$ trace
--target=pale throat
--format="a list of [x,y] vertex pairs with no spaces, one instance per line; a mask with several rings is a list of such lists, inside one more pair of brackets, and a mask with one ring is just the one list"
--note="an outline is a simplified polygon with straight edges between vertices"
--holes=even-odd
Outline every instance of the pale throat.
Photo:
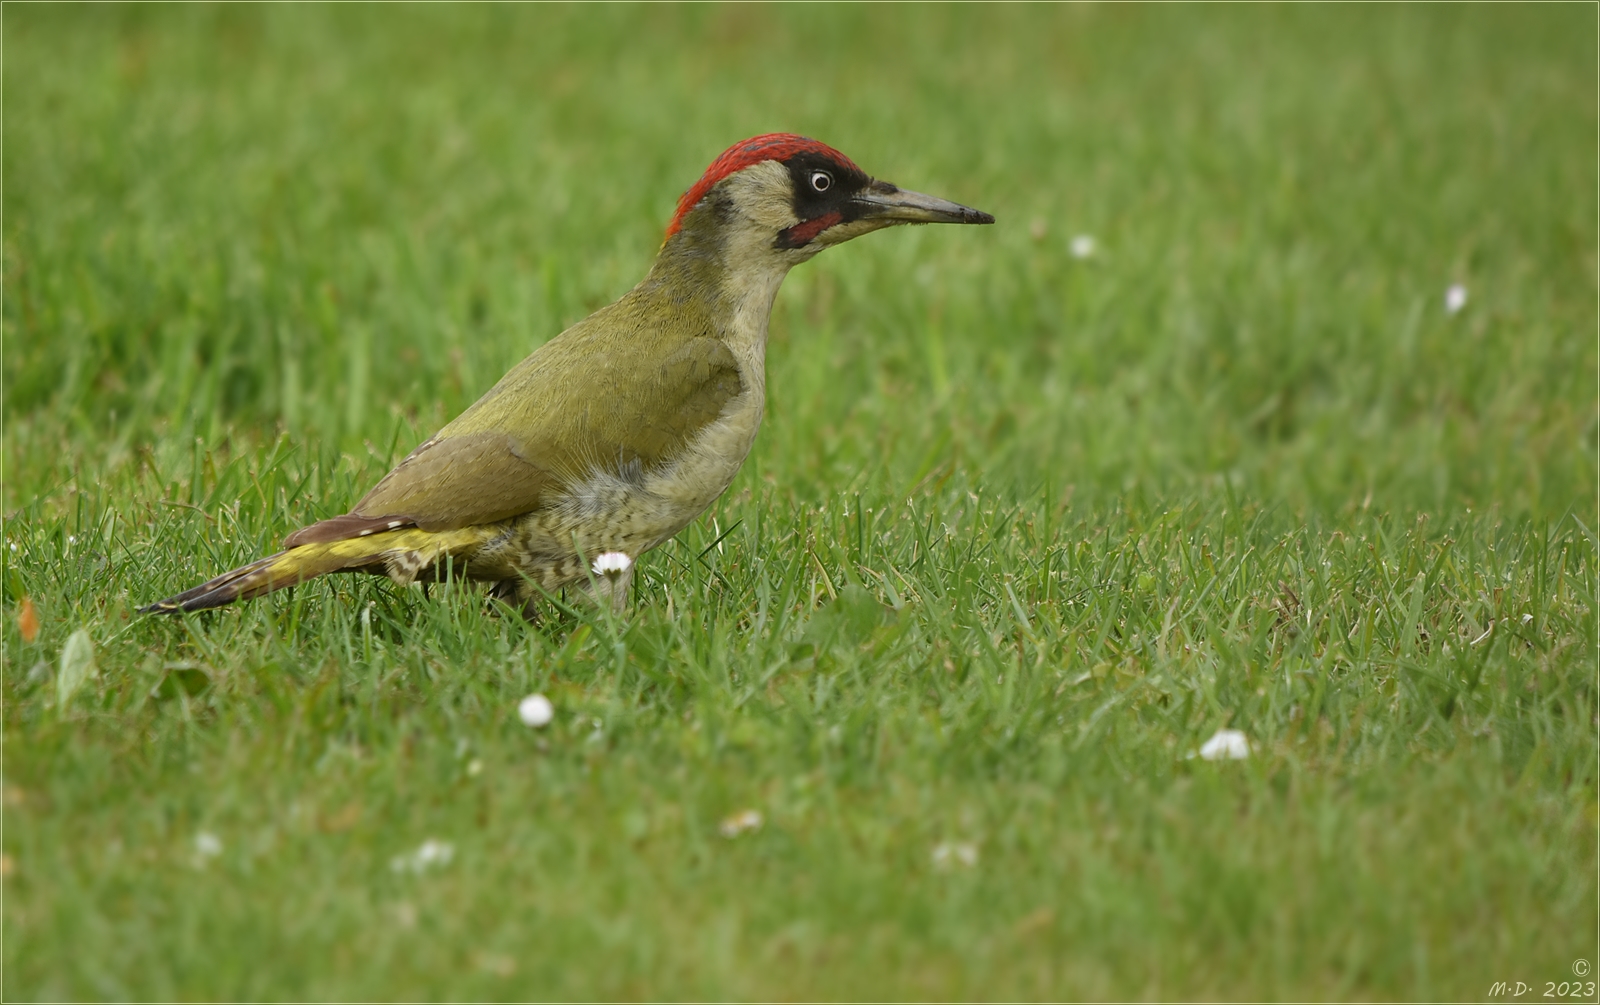
[[792,209],[792,184],[787,170],[780,163],[768,161],[749,167],[726,179],[684,220],[681,256],[715,268],[699,269],[685,262],[703,281],[716,286],[711,292],[724,327],[724,340],[739,361],[743,372],[758,391],[764,392],[764,356],[771,312],[778,292],[790,269],[821,251],[820,243],[802,249],[781,249],[775,246],[776,234],[798,223]]
[[763,370],[770,318],[777,294],[789,269],[785,268],[780,271],[753,269],[730,272],[722,284],[725,301],[731,309],[728,320],[727,345],[744,364],[746,357],[756,370]]

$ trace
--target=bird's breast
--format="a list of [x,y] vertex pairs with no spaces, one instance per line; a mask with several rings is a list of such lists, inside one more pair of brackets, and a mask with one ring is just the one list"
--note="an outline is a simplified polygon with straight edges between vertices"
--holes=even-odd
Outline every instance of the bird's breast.
[[701,430],[675,460],[653,472],[642,472],[641,491],[660,500],[663,511],[675,525],[663,535],[670,536],[696,517],[727,489],[748,455],[759,429],[764,409],[764,392],[759,383],[746,381],[746,390],[728,403],[721,417]]
[[673,536],[698,516],[728,488],[749,453],[758,432],[764,408],[764,389],[758,381],[746,381],[744,392],[729,401],[718,418],[698,431],[673,458],[653,466],[599,466],[573,481],[546,506],[517,520],[507,542],[507,559],[515,566],[538,564],[534,556],[552,557],[577,553],[591,557],[607,551],[621,551],[635,558]]

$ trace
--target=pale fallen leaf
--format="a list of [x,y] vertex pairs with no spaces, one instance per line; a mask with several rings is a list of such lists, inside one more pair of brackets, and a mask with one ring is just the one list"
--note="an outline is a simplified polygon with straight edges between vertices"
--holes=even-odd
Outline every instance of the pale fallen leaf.
[[96,674],[94,646],[87,629],[79,629],[70,636],[63,648],[57,678],[57,707],[64,709],[81,686]]

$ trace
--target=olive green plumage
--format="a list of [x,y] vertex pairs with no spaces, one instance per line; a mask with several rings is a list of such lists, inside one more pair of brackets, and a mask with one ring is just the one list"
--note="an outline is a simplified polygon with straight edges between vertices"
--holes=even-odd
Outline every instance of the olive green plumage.
[[755,440],[765,403],[764,349],[772,302],[787,270],[828,246],[898,222],[992,223],[986,214],[870,179],[838,152],[802,137],[774,133],[731,147],[684,198],[649,275],[633,290],[536,349],[468,409],[404,459],[349,511],[288,535],[286,549],[143,609],[163,613],[213,608],[336,571],[384,573],[401,584],[453,576],[494,582],[497,596],[529,605],[539,593],[577,586],[620,608],[626,597],[635,558],[676,534],[726,490]]
[[[522,528],[514,518],[551,510],[597,471],[627,483],[671,462],[746,389],[725,328],[706,308],[716,297],[681,300],[656,272],[620,300],[571,327],[524,359],[468,409],[404,459],[345,515],[319,522],[287,536],[287,550],[240,568],[151,607],[152,611],[207,609],[333,572],[370,570],[404,581],[436,578],[446,558],[453,574],[507,583],[501,595],[526,601],[532,592],[516,582],[519,572],[540,589],[557,590],[584,574],[584,550],[558,538],[561,529]],[[616,550],[640,546],[638,535],[614,534]],[[645,523],[676,522],[671,514],[645,514]],[[661,509],[633,494],[636,508]],[[586,557],[612,549],[598,541]],[[608,514],[593,514],[590,524],[606,523]]]
[[[532,511],[595,468],[623,471],[631,466],[656,467],[681,453],[688,441],[714,419],[742,389],[738,366],[713,320],[695,303],[673,304],[658,284],[647,283],[556,337],[509,371],[489,392],[400,463],[351,509],[355,516],[403,515],[425,530],[446,530],[498,521]],[[289,546],[318,539],[316,524],[287,538]]]
[[366,536],[305,544],[255,561],[145,609],[152,613],[208,609],[237,600],[248,599],[328,573],[364,569],[381,563],[384,553],[418,551],[448,554],[453,550],[480,545],[487,536],[486,528],[471,527],[444,533],[409,528]]

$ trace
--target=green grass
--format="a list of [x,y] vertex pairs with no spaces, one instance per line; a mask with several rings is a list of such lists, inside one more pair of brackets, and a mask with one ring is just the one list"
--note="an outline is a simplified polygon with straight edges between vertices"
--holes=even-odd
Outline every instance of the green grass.
[[[6,17],[4,172],[4,998],[1484,998],[1493,980],[1560,981],[1596,953],[1596,13],[1570,7],[1023,8],[889,7],[14,7]],[[677,196],[730,141],[774,128],[815,134],[887,179],[993,211],[995,228],[890,231],[833,251],[791,275],[773,319],[768,420],[745,471],[708,516],[648,558],[627,620],[577,610],[531,628],[464,589],[409,590],[345,576],[190,620],[139,618],[132,609],[271,550],[293,528],[337,512],[531,348],[629,287],[645,270]],[[93,639],[98,675],[64,708],[55,707],[57,661],[77,630]],[[1188,756],[1223,725],[1249,733],[1253,757],[1225,764]],[[515,703],[533,690],[552,696],[558,717],[541,733],[520,725]],[[451,861],[416,873],[390,867],[430,838],[452,844]],[[725,839],[718,821],[750,808],[762,828]],[[27,596],[43,628],[25,643],[17,619]],[[1470,290],[1459,314],[1442,306],[1452,282]]]

